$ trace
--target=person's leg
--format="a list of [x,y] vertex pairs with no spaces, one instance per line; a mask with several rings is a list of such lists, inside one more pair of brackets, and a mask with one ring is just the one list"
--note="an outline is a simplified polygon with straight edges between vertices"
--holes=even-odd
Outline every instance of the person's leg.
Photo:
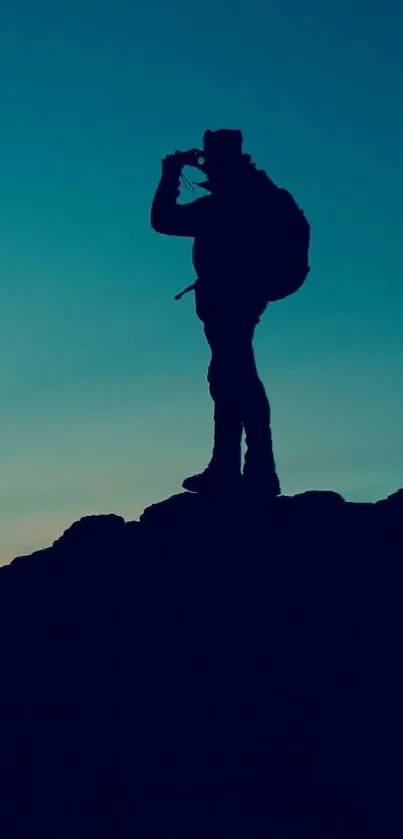
[[241,465],[241,445],[243,428],[237,378],[237,363],[233,337],[228,331],[210,329],[207,325],[205,331],[212,353],[208,374],[209,391],[214,404],[214,439],[212,459],[211,464],[219,470],[234,475],[240,475]]
[[233,333],[213,321],[208,321],[203,326],[211,351],[211,358],[207,377],[209,389],[214,405],[214,437],[212,457],[205,471],[201,474],[192,476],[183,482],[184,488],[197,491],[225,489],[237,484],[241,476],[241,445],[243,429],[238,381],[237,360],[239,355]]
[[271,416],[269,401],[263,384],[258,375],[253,348],[253,332],[245,343],[243,367],[244,371],[242,391],[242,417],[247,446],[243,474],[248,483],[262,488],[266,487],[275,494],[280,494],[280,487],[276,471],[270,420]]
[[185,480],[183,486],[194,491],[200,491],[214,484],[225,486],[234,482],[240,477],[242,433],[245,429],[247,449],[244,468],[244,480],[250,486],[257,489],[266,489],[272,494],[280,494],[280,488],[274,460],[270,422],[270,407],[264,387],[258,376],[253,348],[253,335],[258,318],[247,318],[239,314],[231,317],[205,320],[204,329],[212,354],[208,375],[209,390],[214,403],[214,442],[212,458],[205,472]]

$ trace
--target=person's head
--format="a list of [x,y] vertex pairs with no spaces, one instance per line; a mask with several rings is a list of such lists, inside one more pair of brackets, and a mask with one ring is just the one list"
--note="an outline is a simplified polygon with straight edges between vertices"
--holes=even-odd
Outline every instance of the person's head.
[[219,129],[214,131],[210,130],[205,131],[203,139],[203,171],[207,174],[210,181],[224,180],[234,174],[244,157],[242,149],[243,137],[241,130]]

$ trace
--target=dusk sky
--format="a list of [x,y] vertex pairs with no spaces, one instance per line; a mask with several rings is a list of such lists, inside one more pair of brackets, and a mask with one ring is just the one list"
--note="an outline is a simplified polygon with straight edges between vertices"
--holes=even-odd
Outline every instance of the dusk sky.
[[182,478],[204,468],[211,454],[212,410],[205,381],[209,352],[190,295],[175,303],[172,295],[193,281],[190,240],[159,236],[150,229],[149,210],[164,154],[199,145],[205,128],[242,128],[247,152],[278,184],[291,190],[312,224],[311,275],[298,295],[268,308],[256,336],[257,361],[272,404],[274,446],[284,494],[293,494],[311,488],[336,490],[350,500],[376,500],[403,486],[403,162],[403,5],[401,0],[281,0],[206,0],[200,4],[167,0],[2,0],[0,7],[0,273],[0,399],[0,563],[50,544],[75,520],[87,514],[114,512],[134,520],[148,504],[181,491]]

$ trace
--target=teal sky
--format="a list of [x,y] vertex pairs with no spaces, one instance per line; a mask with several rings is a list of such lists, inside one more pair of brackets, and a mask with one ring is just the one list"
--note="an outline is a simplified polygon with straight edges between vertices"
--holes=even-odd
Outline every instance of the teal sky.
[[268,309],[256,339],[258,361],[272,404],[276,456],[285,494],[310,488],[335,489],[351,500],[374,500],[403,486],[402,306],[403,302],[403,108],[403,6],[400,0],[281,0],[207,0],[200,4],[174,0],[2,0],[0,5],[0,357],[0,448],[0,562],[49,544],[74,520],[89,513],[115,512],[134,519],[146,505],[180,491],[183,477],[204,467],[210,453],[212,413],[204,376],[209,355],[190,295],[177,304],[172,295],[193,280],[189,240],[162,238],[149,228],[149,209],[164,154],[199,144],[204,128],[242,128],[246,149],[277,183],[291,190],[312,224],[311,275],[301,293]]

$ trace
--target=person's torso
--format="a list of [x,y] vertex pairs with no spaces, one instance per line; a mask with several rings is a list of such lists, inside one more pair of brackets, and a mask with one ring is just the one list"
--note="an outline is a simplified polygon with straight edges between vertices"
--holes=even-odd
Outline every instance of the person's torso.
[[256,273],[259,269],[263,249],[268,252],[274,249],[276,237],[275,212],[275,186],[273,190],[273,207],[271,207],[270,192],[260,191],[252,183],[241,189],[233,189],[222,195],[211,195],[206,203],[203,218],[193,244],[193,265],[198,278],[204,283],[224,287],[236,283],[237,278],[245,280],[245,274]]

